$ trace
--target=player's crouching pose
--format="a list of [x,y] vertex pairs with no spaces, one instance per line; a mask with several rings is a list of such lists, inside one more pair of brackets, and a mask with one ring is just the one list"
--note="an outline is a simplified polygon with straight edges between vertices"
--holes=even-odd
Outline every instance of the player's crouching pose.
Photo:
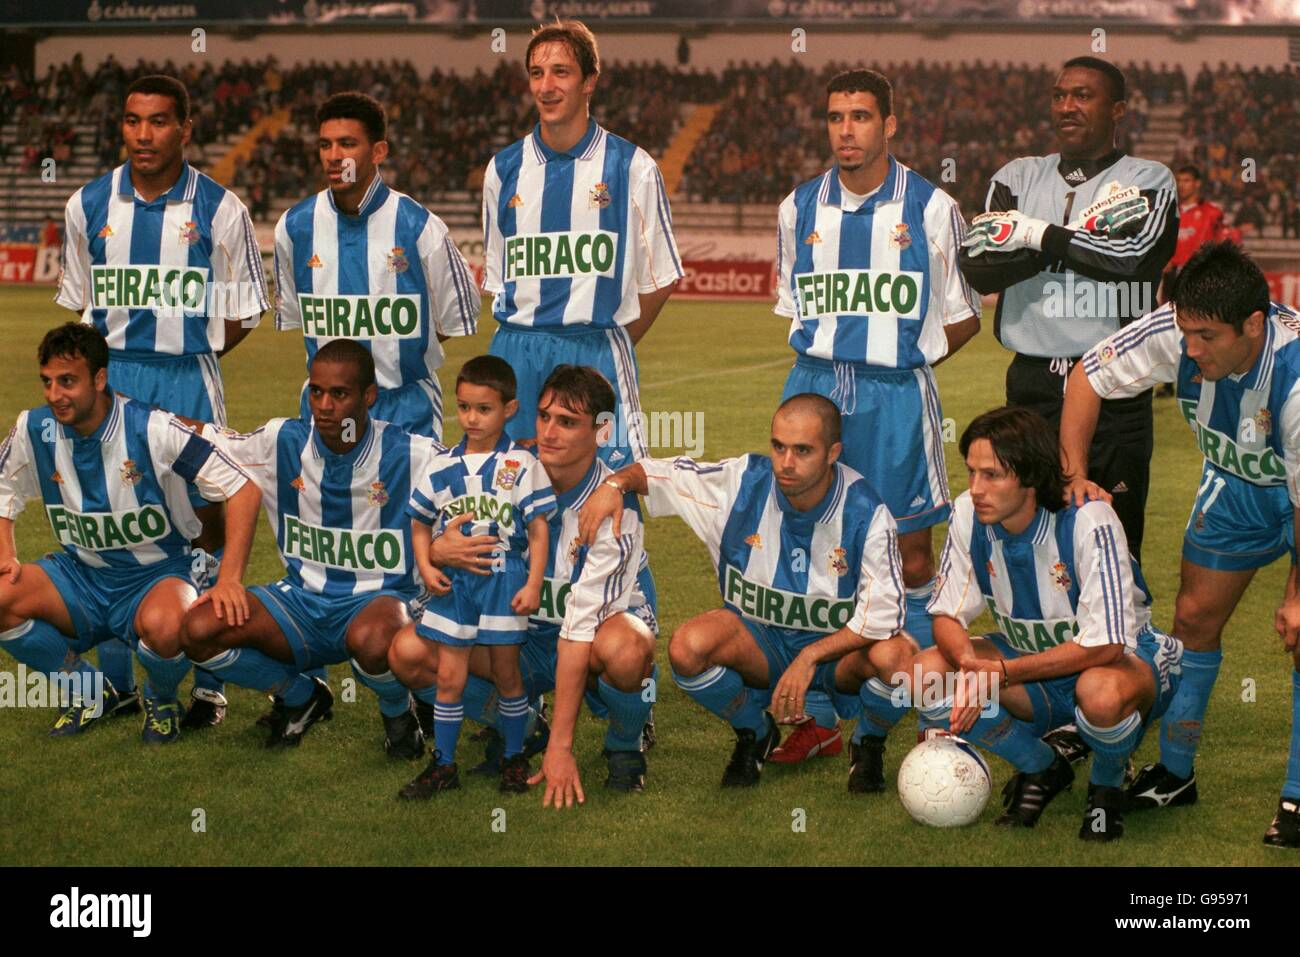
[[[1127,791],[1130,809],[1189,805],[1197,800],[1194,760],[1207,705],[1222,659],[1221,634],[1255,572],[1295,550],[1295,504],[1300,500],[1300,318],[1288,307],[1270,302],[1266,277],[1241,249],[1227,242],[1205,245],[1182,267],[1171,302],[1089,350],[1070,375],[1061,426],[1061,459],[1078,477],[1087,474],[1087,452],[1102,400],[1131,396],[1162,382],[1176,382],[1178,408],[1193,429],[1207,461],[1185,534],[1173,633],[1187,645],[1182,684],[1161,725],[1159,763],[1145,767]],[[1273,846],[1300,847],[1300,672],[1293,672],[1291,749],[1278,812],[1263,841]],[[1295,624],[1300,621],[1294,589],[1295,567],[1278,624],[1288,651],[1295,653]]]
[[[646,692],[657,675],[653,649],[657,632],[654,584],[643,547],[643,535],[636,495],[624,496],[620,534],[615,535],[609,522],[599,528],[594,546],[584,546],[578,537],[579,510],[587,499],[613,473],[596,454],[608,438],[617,398],[611,385],[595,368],[561,364],[546,379],[537,402],[537,455],[549,479],[559,507],[550,520],[548,559],[541,606],[529,622],[521,663],[526,694],[530,699],[554,689],[553,730],[540,721],[525,750],[547,746],[542,768],[528,783],[546,782],[543,805],[567,806],[586,801],[572,748],[577,717],[583,700],[609,722],[604,744],[608,768],[605,788],[626,792],[643,791],[647,769],[642,734],[655,698]],[[489,575],[496,538],[455,534],[457,520],[431,545],[433,563]],[[435,670],[428,665],[425,642],[408,629],[395,641],[389,658],[395,672],[413,686],[431,681]],[[481,648],[474,653],[465,696],[466,716],[491,723],[487,655]],[[485,769],[496,771],[491,744]]]
[[[842,714],[853,697],[887,729],[903,715],[878,677],[900,673],[919,648],[903,631],[904,597],[896,525],[887,507],[858,473],[840,463],[840,413],[829,399],[808,393],[787,398],[773,416],[770,457],[749,455],[713,463],[645,459],[620,471],[591,495],[583,509],[581,529],[585,540],[597,524],[618,513],[628,491],[647,496],[651,514],[678,514],[706,544],[717,571],[724,607],[695,616],[676,629],[668,648],[676,682],[694,699],[733,727],[738,740],[722,780],[722,787],[753,786],[780,736],[776,722],[766,709],[775,700],[775,717],[785,722],[801,718],[810,686],[833,696]],[[883,736],[853,746],[850,790],[883,790]]]
[[436,443],[368,416],[376,391],[372,355],[356,342],[339,339],[320,347],[311,363],[308,387],[313,419],[310,425],[298,419],[273,419],[254,432],[242,435],[204,426],[215,445],[240,463],[258,484],[287,574],[281,581],[249,589],[250,611],[245,621],[222,618],[207,606],[196,607],[183,621],[182,640],[186,653],[229,682],[278,695],[266,747],[297,746],[310,725],[331,716],[333,697],[325,681],[302,674],[309,669],[350,660],[355,677],[378,694],[389,756],[416,759],[423,754],[423,738],[407,692],[387,668],[388,648],[394,634],[409,621],[407,604],[416,594],[406,501]]
[[[80,699],[50,731],[55,736],[76,733],[86,722],[113,709],[119,692],[79,654],[106,640],[121,637],[134,647],[147,673],[142,740],[164,744],[178,739],[183,711],[175,693],[191,662],[181,651],[179,623],[186,610],[196,605],[228,621],[244,621],[250,608],[240,580],[250,551],[259,499],[258,490],[232,461],[169,414],[107,391],[109,352],[104,338],[93,326],[69,323],[48,332],[37,351],[47,406],[22,413],[0,451],[0,645],[22,663],[50,676],[61,671],[78,678]],[[208,502],[229,501],[226,557],[214,586],[199,599],[190,578],[190,543],[200,528],[190,496],[194,492]],[[19,564],[12,525],[28,499],[42,498],[55,536],[64,549],[30,564]]]
[[[1074,782],[1069,762],[1040,738],[1048,730],[1072,719],[1093,751],[1087,810],[1079,835],[1084,840],[1109,841],[1123,836],[1123,780],[1126,764],[1147,726],[1163,714],[1177,687],[1182,645],[1151,626],[1148,594],[1115,512],[1102,500],[1064,506],[1065,482],[1050,425],[1038,415],[1023,408],[1005,407],[978,416],[961,436],[960,446],[970,474],[970,489],[956,500],[939,571],[939,584],[930,605],[936,646],[922,653],[913,665],[911,698],[930,721],[949,719],[951,730],[996,753],[1017,769],[1004,791],[1005,812],[998,825],[1033,827],[1049,801]],[[972,639],[967,628],[988,607],[1002,632]]]
[[[427,769],[398,793],[403,799],[424,799],[459,786],[456,750],[465,712],[463,698],[473,650],[479,645],[487,650],[492,678],[498,689],[504,747],[500,789],[507,793],[525,793],[530,770],[524,743],[530,710],[520,671],[520,647],[527,640],[528,615],[538,610],[548,551],[548,516],[555,511],[555,499],[545,473],[533,455],[504,435],[505,423],[517,409],[515,376],[507,362],[491,355],[473,358],[463,365],[456,382],[457,415],[465,434],[460,444],[429,459],[427,471],[408,503],[417,567],[431,593],[417,625],[407,625],[400,640],[410,645],[412,631],[424,644],[422,656],[410,649],[398,656],[398,670],[420,701],[433,706],[434,751]],[[491,574],[484,578],[454,569],[449,581],[429,560],[432,526],[442,526],[449,517],[469,513],[475,515],[473,526],[461,525],[454,534],[493,535],[498,546]],[[435,681],[420,681],[422,665],[436,671]]]

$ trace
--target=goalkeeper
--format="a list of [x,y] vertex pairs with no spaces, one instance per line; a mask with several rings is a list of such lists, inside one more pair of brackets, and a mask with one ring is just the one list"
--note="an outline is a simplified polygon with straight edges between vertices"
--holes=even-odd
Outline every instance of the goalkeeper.
[[[1013,160],[995,174],[987,194],[984,214],[976,217],[963,244],[960,267],[970,284],[982,294],[998,293],[994,330],[1000,342],[1016,354],[1006,373],[1007,403],[1034,409],[1058,431],[1066,379],[1081,355],[1100,341],[1155,308],[1160,276],[1177,243],[1178,218],[1173,174],[1162,164],[1129,156],[1115,147],[1116,127],[1125,114],[1125,78],[1119,69],[1102,59],[1086,56],[1067,60],[1051,91],[1051,118],[1060,153]],[[1139,559],[1152,449],[1151,391],[1147,389],[1134,397],[1104,402],[1089,458],[1089,478],[1110,493],[1134,557]]]

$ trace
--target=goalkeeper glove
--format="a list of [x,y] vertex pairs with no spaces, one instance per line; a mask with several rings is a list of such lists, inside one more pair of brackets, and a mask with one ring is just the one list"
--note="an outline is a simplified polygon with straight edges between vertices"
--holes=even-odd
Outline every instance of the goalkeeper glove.
[[1116,191],[1104,199],[1088,207],[1068,228],[1104,235],[1115,236],[1127,231],[1135,231],[1150,212],[1150,203],[1135,186]]
[[1017,210],[1003,212],[988,212],[975,217],[972,221],[971,227],[962,243],[972,257],[987,251],[1012,252],[1024,249],[1041,250],[1043,236],[1048,225],[1045,221],[1029,217]]

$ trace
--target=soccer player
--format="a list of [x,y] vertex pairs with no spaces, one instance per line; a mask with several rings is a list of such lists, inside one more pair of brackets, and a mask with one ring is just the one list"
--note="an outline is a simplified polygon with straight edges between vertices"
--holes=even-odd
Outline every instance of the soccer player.
[[1227,238],[1223,209],[1202,198],[1202,176],[1198,166],[1187,164],[1178,168],[1175,173],[1179,220],[1178,237],[1176,248],[1162,276],[1161,304],[1168,301],[1171,291],[1171,283],[1177,272],[1202,245]]
[[423,755],[423,736],[407,691],[387,668],[388,649],[394,634],[410,621],[406,605],[416,594],[410,524],[404,507],[437,443],[368,416],[377,392],[372,354],[358,343],[341,338],[322,345],[311,363],[308,387],[313,420],[275,418],[246,436],[205,425],[204,434],[244,467],[258,485],[287,575],[282,580],[249,589],[249,615],[242,621],[225,620],[204,605],[185,617],[180,637],[187,654],[230,682],[277,696],[266,744],[268,748],[296,747],[312,724],[331,717],[333,697],[326,681],[303,672],[348,660],[356,679],[378,695],[388,755],[413,760]]
[[[357,91],[333,94],[317,111],[319,156],[329,187],[295,205],[281,216],[275,229],[276,329],[302,329],[309,366],[319,346],[333,338],[349,338],[363,345],[374,357],[378,394],[371,415],[414,433],[441,440],[444,406],[437,372],[444,360],[441,343],[450,337],[475,334],[481,298],[465,262],[442,220],[410,197],[385,185],[378,170],[389,153],[384,109],[375,99]],[[309,388],[304,384],[300,405],[302,420],[310,420]]]
[[[248,616],[248,602],[240,581],[251,546],[260,496],[248,476],[219,451],[169,414],[115,394],[109,386],[110,349],[94,327],[69,322],[46,333],[37,353],[47,406],[22,412],[0,451],[0,646],[22,663],[43,673],[79,675],[82,692],[50,731],[53,736],[71,735],[119,703],[119,689],[79,655],[104,641],[122,639],[134,648],[149,678],[144,689],[142,739],[148,743],[170,743],[180,737],[182,709],[175,692],[191,664],[180,648],[179,623],[187,609],[197,604],[233,623]],[[228,503],[227,556],[215,584],[198,599],[191,579],[190,541],[200,532],[193,500]],[[40,496],[61,550],[33,563],[19,563],[12,526],[27,501]],[[87,685],[103,693],[86,694]]]
[[[121,128],[128,156],[124,164],[77,190],[67,202],[62,268],[56,302],[77,312],[107,339],[111,357],[109,387],[134,399],[194,420],[225,425],[226,412],[218,357],[229,353],[252,331],[269,305],[261,257],[248,213],[240,198],[185,162],[184,151],[193,131],[186,86],[168,75],[141,76],[127,88]],[[185,728],[219,724],[227,710],[221,684],[212,675],[198,668]],[[125,696],[134,689],[129,650],[120,642],[109,641],[99,646],[100,664]],[[219,510],[213,509],[198,543],[211,555],[210,580],[221,553]]]
[[533,436],[535,400],[551,370],[561,364],[591,365],[614,385],[618,399],[616,428],[600,455],[615,468],[647,453],[635,350],[683,275],[662,178],[654,160],[643,150],[598,126],[588,113],[599,76],[600,62],[595,38],[583,23],[567,19],[534,31],[524,59],[540,122],[532,133],[498,153],[489,163],[484,178],[485,289],[494,295],[492,313],[499,324],[489,351],[510,363],[517,376],[520,405],[507,430],[515,440]]
[[[547,782],[542,804],[568,807],[586,801],[572,747],[577,717],[584,698],[592,712],[609,721],[604,743],[608,770],[605,788],[623,792],[642,792],[647,769],[642,735],[654,702],[656,616],[654,583],[644,550],[639,508],[635,495],[624,496],[620,533],[615,535],[609,522],[600,527],[594,545],[586,546],[578,538],[579,511],[586,500],[613,473],[597,455],[611,429],[617,395],[607,380],[593,367],[557,366],[544,383],[537,405],[537,455],[556,495],[558,509],[550,516],[548,560],[539,609],[530,620],[521,661],[526,696],[530,699],[554,690],[553,727],[540,720],[524,751],[546,749],[541,769],[528,783]],[[495,537],[453,534],[465,517],[455,519],[433,543],[430,556],[435,564],[489,575],[494,558]],[[389,656],[394,673],[414,689],[432,684],[437,667],[429,662],[426,644],[408,630],[396,638]],[[472,657],[465,698],[466,715],[491,724],[494,719],[487,655],[479,649]],[[430,797],[433,782],[419,779],[402,792],[404,797]],[[485,769],[497,773],[500,756],[490,744]]]
[[[1061,425],[1061,461],[1071,476],[1070,493],[1080,497],[1087,488],[1089,444],[1104,400],[1137,395],[1158,382],[1176,382],[1176,403],[1205,456],[1204,472],[1185,531],[1173,631],[1186,647],[1182,684],[1161,725],[1159,763],[1144,768],[1128,790],[1129,806],[1135,809],[1189,805],[1198,799],[1194,761],[1209,698],[1222,661],[1221,634],[1256,570],[1289,553],[1295,563],[1295,505],[1300,502],[1300,319],[1292,309],[1270,301],[1267,281],[1257,265],[1238,247],[1227,241],[1204,246],[1182,267],[1172,302],[1092,348],[1070,375]],[[1270,845],[1300,847],[1300,676],[1294,673],[1292,745],[1278,812],[1264,839]],[[1294,567],[1285,607],[1295,614]],[[1294,651],[1294,631],[1288,636],[1279,620],[1289,650]]]
[[[492,679],[498,690],[503,739],[500,791],[507,793],[524,793],[531,772],[524,748],[529,707],[520,672],[520,647],[527,639],[528,616],[538,610],[548,553],[548,516],[555,512],[555,498],[545,474],[533,454],[504,436],[504,425],[517,406],[515,377],[508,363],[491,355],[472,358],[463,365],[456,380],[457,414],[465,435],[458,445],[433,457],[408,503],[416,565],[431,593],[417,624],[405,626],[426,642],[426,653],[437,670],[436,686],[414,688],[417,698],[433,706],[435,745],[431,763],[410,788],[422,797],[458,787],[457,745],[464,716],[463,696],[472,652],[479,646],[488,652]],[[429,561],[429,549],[434,531],[444,534],[446,518],[467,512],[475,516],[474,525],[461,527],[460,534],[494,535],[499,543],[491,575],[482,577],[454,569],[449,580]]]
[[[1078,837],[1088,841],[1111,841],[1123,836],[1123,780],[1128,757],[1136,748],[1146,727],[1164,712],[1178,684],[1181,643],[1150,626],[1149,597],[1139,568],[1129,555],[1118,517],[1104,500],[1065,505],[1065,482],[1050,424],[1029,410],[1007,406],[976,417],[959,440],[970,478],[970,489],[956,499],[940,566],[940,584],[929,607],[934,618],[935,647],[920,654],[914,665],[912,697],[929,721],[949,720],[950,730],[999,755],[1017,770],[1004,791],[1006,809],[998,825],[1033,828],[1047,804],[1074,781],[1070,762],[1040,738],[1046,731],[1072,719],[1093,751],[1087,808]],[[968,627],[988,608],[999,632],[972,639]]]
[[[779,209],[777,314],[791,318],[788,340],[798,356],[784,386],[783,399],[807,391],[826,396],[838,405],[845,426],[842,462],[865,477],[895,515],[906,589],[907,629],[924,648],[933,642],[926,607],[935,579],[931,529],[948,518],[949,502],[939,400],[932,368],[979,332],[980,304],[956,267],[963,225],[956,201],[889,155],[889,143],[897,129],[890,82],[874,70],[855,70],[836,75],[827,86],[827,129],[837,165],[787,195]],[[819,724],[803,723],[782,747],[793,760],[822,747],[838,750],[839,735],[832,710],[814,707]],[[853,739],[860,741],[870,724],[860,720]]]
[[[895,520],[863,476],[837,461],[842,450],[839,411],[826,397],[807,393],[785,399],[772,418],[770,456],[748,455],[715,463],[647,458],[622,469],[590,496],[582,511],[580,534],[585,541],[606,518],[613,517],[616,536],[624,496],[631,491],[647,497],[651,514],[677,514],[706,543],[715,566],[724,607],[692,617],[674,632],[668,649],[675,680],[688,695],[732,726],[738,739],[722,780],[722,787],[754,786],[779,737],[777,722],[800,718],[810,686],[832,697],[842,714],[849,698],[859,697],[864,714],[887,731],[904,713],[892,703],[890,682],[920,648],[904,630],[904,596]],[[851,745],[850,791],[883,791],[883,732]]]
[[[1102,339],[1151,310],[1161,273],[1177,241],[1178,219],[1172,174],[1163,164],[1126,155],[1115,147],[1116,127],[1125,114],[1125,79],[1119,68],[1094,56],[1068,59],[1052,87],[1050,112],[1060,152],[1012,160],[994,175],[985,202],[985,213],[975,218],[964,240],[960,266],[972,286],[984,294],[998,293],[994,330],[1001,344],[1016,352],[1006,376],[1007,403],[1032,409],[1058,428],[1066,379],[1079,357]],[[1153,438],[1150,391],[1105,403],[1089,456],[1090,478],[1111,493],[1134,559],[1140,560]]]

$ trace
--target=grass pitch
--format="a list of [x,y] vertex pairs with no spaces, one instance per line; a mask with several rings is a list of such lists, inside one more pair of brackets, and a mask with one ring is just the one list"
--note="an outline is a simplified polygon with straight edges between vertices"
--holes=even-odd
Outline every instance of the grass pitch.
[[[540,792],[507,798],[496,791],[496,782],[463,777],[463,788],[415,807],[396,801],[396,791],[420,766],[385,759],[376,700],[362,687],[350,703],[339,694],[347,667],[332,668],[336,720],[316,726],[296,751],[267,753],[253,721],[266,707],[262,695],[231,687],[227,723],[161,750],[140,744],[138,719],[116,720],[73,740],[46,739],[53,711],[19,708],[0,710],[0,865],[358,865],[397,864],[940,865],[944,864],[1185,865],[1297,863],[1297,856],[1260,845],[1283,779],[1289,731],[1290,666],[1271,625],[1287,568],[1280,562],[1260,573],[1225,632],[1225,659],[1209,710],[1198,768],[1201,801],[1192,808],[1130,816],[1125,839],[1112,847],[1084,844],[1075,837],[1084,807],[1086,769],[1029,833],[1007,833],[991,826],[1008,766],[992,757],[996,791],[979,823],[953,832],[914,825],[893,793],[855,798],[847,793],[845,756],[790,769],[769,763],[759,787],[747,793],[723,792],[717,786],[734,739],[728,729],[679,691],[668,676],[667,637],[683,619],[720,603],[705,548],[677,518],[650,520],[647,541],[660,597],[658,745],[650,754],[647,792],[621,797],[603,792],[602,724],[583,713],[576,745],[588,801],[564,814],[540,808]],[[792,359],[782,321],[765,305],[670,302],[639,350],[644,409],[703,413],[705,459],[765,450],[768,422]],[[1198,480],[1200,457],[1171,400],[1157,401],[1156,445],[1144,552],[1159,626],[1171,625],[1182,532]],[[266,321],[223,364],[231,425],[247,430],[276,415],[294,415],[303,374],[303,345]],[[7,430],[18,411],[42,403],[34,352],[43,330],[68,318],[45,288],[0,287],[5,373],[0,379],[0,426]],[[945,415],[954,420],[946,455],[954,495],[967,484],[954,440],[974,415],[1001,402],[1008,355],[991,335],[991,319],[978,337],[937,371]],[[20,557],[31,561],[55,546],[39,505],[32,505],[16,523]],[[246,584],[275,580],[282,574],[272,536],[262,521]],[[476,338],[449,341],[444,385],[465,359],[486,351],[494,325],[485,308]],[[908,716],[891,737],[885,758],[890,782],[913,739],[914,719]],[[476,745],[462,741],[462,765],[477,761]],[[1137,760],[1155,760],[1153,734]],[[451,441],[460,434],[453,415],[446,430]],[[13,659],[0,655],[0,669],[14,670]]]

